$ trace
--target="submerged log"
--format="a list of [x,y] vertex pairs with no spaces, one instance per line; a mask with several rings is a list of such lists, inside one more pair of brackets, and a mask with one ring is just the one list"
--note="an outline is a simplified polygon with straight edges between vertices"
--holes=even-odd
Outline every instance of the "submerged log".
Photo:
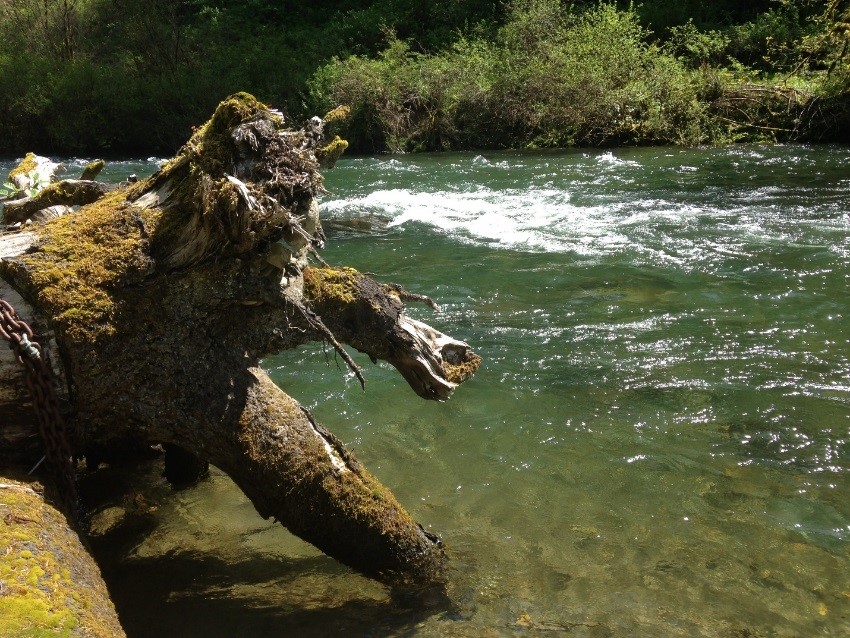
[[[400,288],[380,284],[352,269],[308,265],[309,257],[324,241],[315,197],[322,189],[318,158],[339,151],[339,139],[329,145],[315,120],[302,129],[286,129],[282,116],[244,93],[227,98],[173,159],[147,180],[104,195],[75,213],[37,227],[23,239],[0,236],[0,279],[13,288],[55,341],[76,453],[135,443],[159,442],[174,446],[227,472],[264,517],[275,517],[291,531],[347,565],[387,583],[423,586],[443,582],[445,557],[441,541],[418,525],[387,490],[307,411],[270,381],[258,366],[262,356],[321,339],[334,345],[362,380],[362,373],[340,345],[340,341],[397,367],[420,397],[442,400],[475,372],[480,360],[468,346],[404,315]],[[33,458],[32,419],[21,409],[0,419],[0,467]]]

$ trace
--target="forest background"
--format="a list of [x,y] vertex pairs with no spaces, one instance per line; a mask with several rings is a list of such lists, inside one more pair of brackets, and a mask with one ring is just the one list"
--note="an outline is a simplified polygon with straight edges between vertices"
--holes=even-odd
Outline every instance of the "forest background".
[[641,3],[543,0],[326,0],[320,3],[261,0],[0,0],[0,154],[20,155],[29,150],[50,154],[171,155],[226,94],[247,90],[297,121],[344,103],[352,108],[345,132],[355,152],[557,147],[579,145],[667,144],[716,144],[751,140],[849,141],[850,133],[850,0],[645,0]]

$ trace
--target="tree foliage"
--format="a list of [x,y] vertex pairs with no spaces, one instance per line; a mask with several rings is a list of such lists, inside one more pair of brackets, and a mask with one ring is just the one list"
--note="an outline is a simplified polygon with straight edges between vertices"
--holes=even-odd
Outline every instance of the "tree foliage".
[[353,139],[360,149],[435,149],[479,146],[686,142],[713,139],[718,127],[705,116],[722,87],[750,81],[805,84],[811,92],[840,101],[848,90],[848,0],[717,0],[645,1],[551,0],[329,0],[320,4],[280,0],[0,0],[0,153],[43,152],[115,154],[171,153],[222,96],[246,89],[298,119],[341,99],[354,106]]
[[318,109],[340,102],[352,105],[354,115],[348,132],[352,142],[364,151],[523,146],[549,146],[633,143],[700,143],[703,109],[698,101],[696,80],[677,59],[649,43],[635,13],[603,3],[585,11],[567,10],[555,0],[522,0],[511,5],[507,20],[492,39],[462,37],[453,47],[433,56],[412,51],[407,44],[391,36],[386,49],[377,58],[355,57],[334,60],[320,70],[310,84]]

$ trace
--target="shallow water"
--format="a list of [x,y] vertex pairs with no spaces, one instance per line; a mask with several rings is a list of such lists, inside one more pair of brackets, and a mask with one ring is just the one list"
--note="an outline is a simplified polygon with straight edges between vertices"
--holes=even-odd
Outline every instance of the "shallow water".
[[514,636],[850,636],[850,451],[850,180],[847,147],[751,146],[722,149],[639,149],[537,153],[459,154],[347,159],[327,173],[323,215],[330,242],[322,256],[331,263],[350,265],[434,298],[443,307],[439,315],[415,306],[410,313],[471,344],[485,360],[482,369],[445,404],[420,401],[393,370],[354,355],[366,369],[366,392],[319,346],[284,353],[263,362],[280,386],[304,403],[388,485],[417,519],[442,535],[451,553],[450,608],[410,609],[395,604],[385,589],[347,570],[258,516],[223,474],[175,495],[162,484],[153,492],[148,536],[111,539],[105,569],[130,638],[149,636]]

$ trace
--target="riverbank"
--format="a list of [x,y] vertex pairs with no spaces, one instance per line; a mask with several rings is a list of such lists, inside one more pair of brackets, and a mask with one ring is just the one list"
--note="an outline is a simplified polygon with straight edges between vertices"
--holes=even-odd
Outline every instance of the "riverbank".
[[673,4],[652,0],[639,4],[534,0],[416,3],[411,0],[377,0],[365,6],[353,0],[337,0],[321,10],[300,6],[296,12],[270,2],[196,3],[73,3],[64,14],[55,2],[43,10],[26,0],[0,22],[0,154],[15,155],[31,149],[45,155],[171,156],[221,98],[244,89],[287,113],[296,122],[345,102],[355,113],[346,136],[359,153],[582,146],[726,144],[737,141],[846,141],[848,116],[847,12],[835,3],[812,3],[801,0]]

